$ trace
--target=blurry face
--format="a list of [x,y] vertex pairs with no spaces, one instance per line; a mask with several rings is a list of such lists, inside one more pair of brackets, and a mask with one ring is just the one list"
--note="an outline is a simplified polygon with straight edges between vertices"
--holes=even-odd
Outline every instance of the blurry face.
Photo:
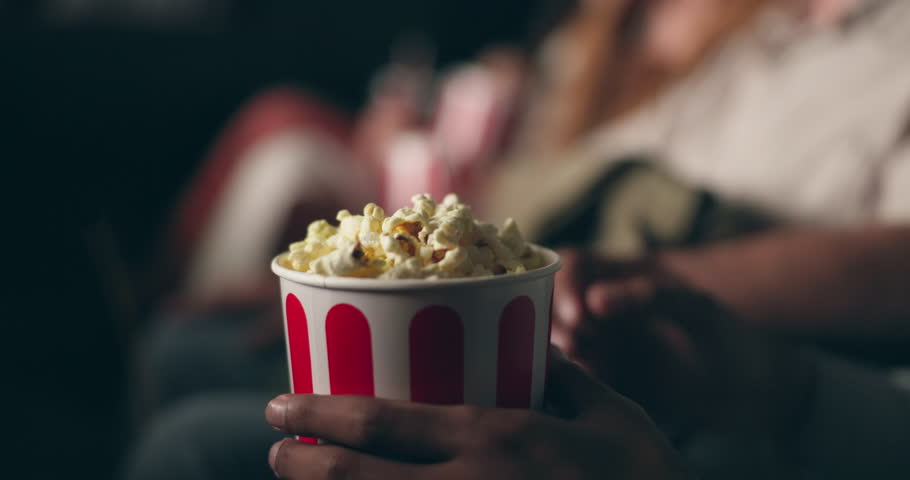
[[806,7],[809,20],[814,24],[819,25],[824,25],[836,23],[840,21],[854,8],[860,3],[860,0],[808,0]]
[[758,4],[775,2],[788,6],[804,16],[809,22],[820,25],[837,23],[863,0],[650,0],[653,4],[648,14],[648,28],[646,36],[646,50],[653,61],[665,66],[672,67],[684,65],[698,54],[703,43],[719,32],[739,12],[754,7]]
[[670,67],[686,64],[699,50],[701,43],[722,17],[721,12],[732,3],[736,3],[736,0],[655,0],[648,19],[648,30],[646,34],[646,49],[653,60]]

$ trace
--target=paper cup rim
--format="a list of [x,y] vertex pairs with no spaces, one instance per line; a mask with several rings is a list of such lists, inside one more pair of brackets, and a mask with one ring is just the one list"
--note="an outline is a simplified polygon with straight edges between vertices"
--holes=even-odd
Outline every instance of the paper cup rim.
[[443,279],[430,280],[424,279],[387,279],[365,278],[333,277],[301,272],[284,267],[279,264],[279,259],[288,253],[285,252],[274,257],[271,263],[271,269],[279,277],[296,283],[320,288],[342,290],[371,291],[396,291],[433,290],[460,287],[490,286],[531,280],[552,275],[561,268],[562,264],[559,255],[551,249],[532,244],[531,247],[540,253],[547,262],[544,266],[523,273],[494,276]]

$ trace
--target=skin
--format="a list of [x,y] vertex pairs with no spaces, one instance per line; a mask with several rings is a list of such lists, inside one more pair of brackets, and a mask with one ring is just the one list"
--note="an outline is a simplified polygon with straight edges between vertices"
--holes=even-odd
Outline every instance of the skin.
[[699,289],[710,293],[745,319],[760,327],[782,333],[816,338],[837,337],[845,339],[858,338],[874,341],[910,341],[910,301],[905,293],[910,281],[910,227],[903,225],[877,225],[871,224],[844,228],[781,230],[691,251],[670,252],[658,259],[661,268]]
[[575,342],[595,318],[605,318],[621,311],[627,304],[646,303],[657,287],[676,285],[703,292],[716,300],[752,328],[781,335],[818,339],[822,338],[859,339],[884,342],[910,342],[910,299],[904,294],[910,282],[910,226],[864,225],[844,228],[818,229],[782,229],[698,248],[665,251],[639,262],[619,262],[594,257],[579,251],[563,251],[564,268],[557,274],[554,310],[554,343],[571,354],[576,348]]
[[[815,372],[814,356],[800,346],[774,338],[744,324],[732,313],[709,297],[681,284],[668,285],[671,281],[658,285],[640,277],[625,282],[595,283],[587,287],[583,305],[568,308],[570,316],[580,307],[583,317],[576,323],[567,322],[566,306],[554,308],[552,343],[568,349],[567,353],[601,379],[642,405],[653,417],[683,436],[710,429],[735,430],[783,436],[799,427],[798,417],[810,400]],[[570,252],[563,256],[566,271],[592,266],[579,254]],[[564,277],[557,282],[557,296],[564,297],[584,283],[572,283]]]
[[437,406],[356,396],[282,395],[272,400],[266,409],[266,418],[273,427],[282,432],[322,438],[325,444],[310,445],[289,438],[276,443],[270,450],[269,461],[277,477],[285,479],[376,479],[382,478],[435,479],[493,478],[510,479],[562,478],[566,479],[641,478],[674,480],[689,478],[681,457],[672,449],[640,407],[596,380],[559,354],[553,353],[546,399],[559,416],[518,409],[501,409],[464,406]]
[[837,340],[884,346],[906,346],[910,341],[910,301],[905,293],[910,281],[910,227],[869,225],[851,228],[779,230],[695,249],[661,252],[642,261],[616,262],[572,250],[560,252],[565,266],[556,276],[552,342],[613,387],[643,405],[657,419],[691,432],[707,428],[769,429],[782,435],[797,427],[799,415],[811,395],[815,369],[814,357],[801,345],[810,341]]

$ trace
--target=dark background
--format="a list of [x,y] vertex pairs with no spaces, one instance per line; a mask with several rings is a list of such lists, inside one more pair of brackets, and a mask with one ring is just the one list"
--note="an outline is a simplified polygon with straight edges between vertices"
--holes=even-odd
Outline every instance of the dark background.
[[489,43],[532,44],[546,24],[548,8],[541,1],[515,0],[482,1],[388,0],[381,2],[333,2],[310,0],[234,1],[219,9],[213,0],[199,2],[206,8],[173,15],[148,15],[123,7],[130,2],[102,1],[99,8],[77,11],[56,8],[53,1],[0,1],[0,133],[5,219],[2,248],[6,269],[3,306],[5,364],[12,380],[5,394],[7,435],[14,447],[3,478],[112,478],[132,434],[129,407],[130,345],[153,300],[131,296],[149,270],[171,208],[230,114],[260,89],[278,84],[303,86],[352,113],[362,104],[370,75],[387,60],[393,43],[407,35],[421,34],[433,42],[439,67],[469,58]]

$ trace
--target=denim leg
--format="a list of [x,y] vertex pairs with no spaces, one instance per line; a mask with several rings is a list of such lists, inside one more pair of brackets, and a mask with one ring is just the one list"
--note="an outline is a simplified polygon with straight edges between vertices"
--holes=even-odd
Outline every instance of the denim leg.
[[139,344],[137,385],[140,417],[147,417],[182,399],[201,393],[238,391],[279,393],[288,391],[286,357],[283,341],[265,347],[253,348],[249,340],[255,313],[247,312],[226,312],[204,318],[159,319]]
[[268,465],[268,451],[272,444],[284,437],[265,422],[264,411],[267,402],[272,398],[272,394],[234,393],[201,395],[179,402],[152,421],[126,461],[123,477],[127,480],[188,480],[275,479]]

